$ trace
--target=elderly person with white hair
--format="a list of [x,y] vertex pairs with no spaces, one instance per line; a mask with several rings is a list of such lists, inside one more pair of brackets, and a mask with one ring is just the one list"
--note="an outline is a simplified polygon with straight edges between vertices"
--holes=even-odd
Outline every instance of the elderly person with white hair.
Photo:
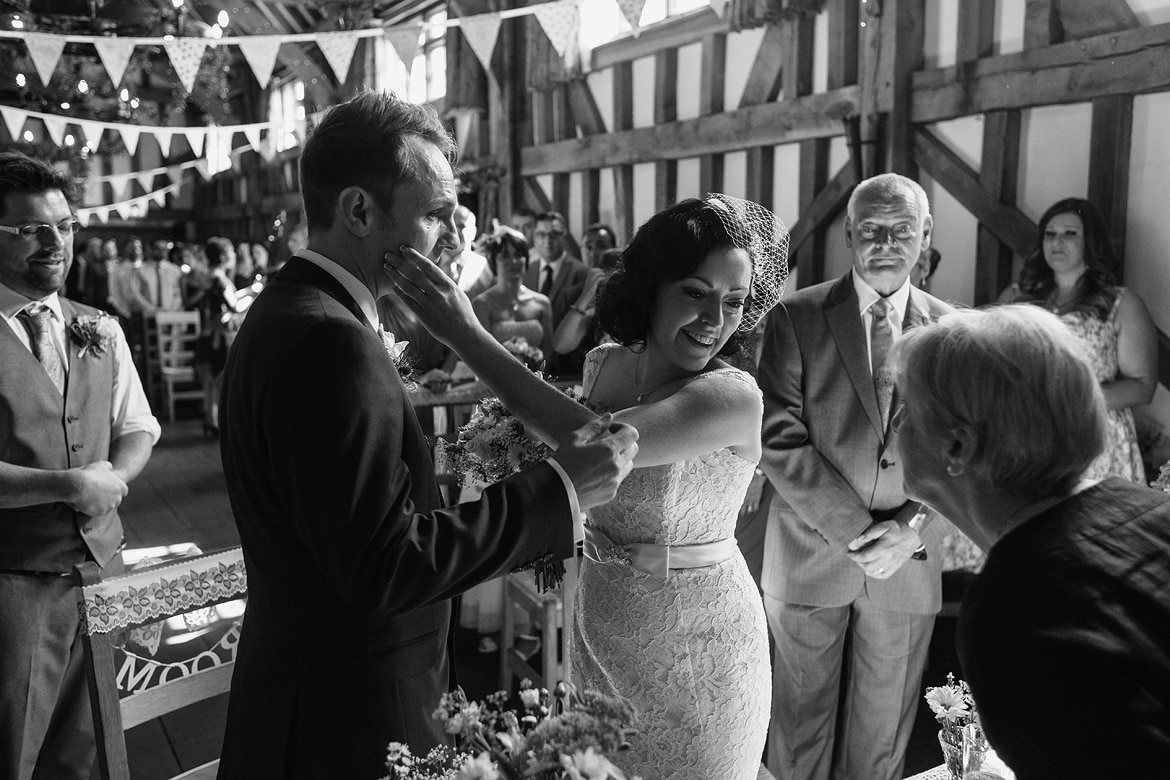
[[1044,778],[1165,777],[1170,765],[1170,496],[1120,479],[1086,480],[1082,476],[1106,444],[1105,402],[1094,372],[1075,335],[1053,315],[1034,306],[1014,305],[954,314],[905,335],[895,348],[895,382],[905,404],[897,415],[898,441],[907,493],[939,511],[989,551],[987,562],[968,590],[960,614],[957,642],[962,669],[976,699],[988,739],[1021,780]]

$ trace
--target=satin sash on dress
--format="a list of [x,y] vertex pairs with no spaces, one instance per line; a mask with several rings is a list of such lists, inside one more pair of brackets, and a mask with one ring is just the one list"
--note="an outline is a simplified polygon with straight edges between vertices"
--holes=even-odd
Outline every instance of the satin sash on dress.
[[670,546],[672,545],[635,543],[620,545],[616,544],[602,531],[586,524],[584,528],[585,534],[583,549],[585,556],[598,563],[621,562],[646,573],[668,578],[670,569],[700,568],[720,563],[732,557],[737,549],[736,540],[732,537],[704,544]]

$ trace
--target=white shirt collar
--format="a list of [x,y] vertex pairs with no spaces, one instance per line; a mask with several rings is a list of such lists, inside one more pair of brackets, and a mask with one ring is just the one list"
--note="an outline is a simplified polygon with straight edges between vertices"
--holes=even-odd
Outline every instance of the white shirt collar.
[[[896,314],[894,321],[900,326],[904,320],[909,299],[911,285],[908,277],[895,292],[886,297],[887,302],[893,306]],[[859,313],[864,315],[872,304],[881,296],[855,272],[851,272],[854,287],[858,299]]]
[[327,257],[315,251],[302,248],[297,251],[296,255],[313,263],[334,277],[353,298],[372,328],[378,330],[380,326],[380,320],[377,311],[376,302],[371,292],[367,287],[348,271]]
[[[31,299],[10,289],[6,285],[0,284],[0,312],[6,319],[11,320],[23,309],[38,299]],[[39,300],[47,306],[53,313],[58,322],[65,322],[58,295],[54,292]]]
[[554,260],[546,260],[542,258],[541,267],[542,272],[545,267],[550,267],[553,271],[554,275],[559,272],[559,270],[564,260],[567,255],[567,251],[562,251],[561,255]]

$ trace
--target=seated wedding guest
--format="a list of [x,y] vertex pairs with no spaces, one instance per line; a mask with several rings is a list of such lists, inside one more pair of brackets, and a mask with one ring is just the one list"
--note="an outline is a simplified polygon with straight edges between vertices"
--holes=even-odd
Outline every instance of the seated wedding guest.
[[495,275],[495,285],[472,300],[472,307],[480,323],[501,343],[517,337],[525,339],[529,345],[539,348],[547,360],[552,354],[552,317],[549,299],[526,286],[522,281],[529,264],[529,249],[521,234],[502,225],[488,243],[489,258]]
[[[564,217],[556,212],[546,212],[537,216],[533,235],[534,247],[540,262],[530,263],[524,277],[524,284],[548,297],[551,304],[552,318],[552,329],[558,327],[579,297],[588,276],[589,270],[584,263],[568,251],[568,233]],[[555,375],[580,375],[583,364],[584,354],[578,351],[562,355],[553,353],[549,362],[549,371]]]
[[1034,306],[1006,306],[957,313],[909,332],[895,347],[895,382],[904,405],[899,414],[897,440],[909,494],[940,512],[989,551],[986,564],[968,588],[960,613],[957,640],[962,672],[971,688],[988,740],[1020,780],[1165,777],[1170,762],[1170,496],[1120,479],[1086,480],[1085,473],[1108,442],[1106,402],[1082,343],[1053,315]]
[[597,223],[588,227],[584,232],[581,244],[582,252],[582,259],[589,268],[600,268],[603,254],[608,251],[617,247],[616,236],[612,228],[602,223]]
[[239,324],[233,316],[244,309],[231,277],[236,257],[230,240],[220,237],[214,237],[205,242],[204,249],[210,279],[205,293],[199,298],[197,306],[201,314],[201,336],[196,346],[194,362],[204,391],[203,411],[205,436],[218,437],[218,404],[220,383],[228,352]]
[[1084,342],[1103,391],[1108,411],[1108,445],[1088,471],[1088,477],[1118,476],[1142,484],[1146,479],[1131,408],[1151,402],[1157,385],[1157,346],[1155,326],[1139,295],[1115,283],[1119,265],[1098,211],[1088,200],[1069,198],[1054,204],[1040,219],[1036,249],[1024,262],[1018,281],[1001,296],[1001,302],[1029,302],[1055,312]]
[[459,205],[453,216],[456,227],[461,237],[461,243],[457,249],[443,251],[441,262],[441,266],[469,297],[473,299],[491,287],[494,281],[493,269],[487,258],[473,250],[476,234],[476,218],[473,212],[465,206]]
[[520,232],[524,237],[529,246],[533,247],[534,235],[537,213],[529,207],[521,205],[514,210],[509,221],[510,226]]
[[586,281],[579,296],[554,332],[552,345],[555,353],[559,355],[569,354],[581,349],[588,350],[600,343],[609,343],[610,339],[605,334],[595,332],[596,299],[598,291],[620,266],[621,260],[621,249],[606,249],[595,266],[590,267]]
[[105,577],[122,572],[123,528],[117,510],[131,482],[146,464],[161,433],[138,379],[125,338],[113,317],[59,295],[72,261],[72,238],[78,227],[70,202],[74,184],[52,165],[11,151],[0,155],[0,342],[0,778],[90,780],[96,748],[72,569],[83,561],[96,561]]

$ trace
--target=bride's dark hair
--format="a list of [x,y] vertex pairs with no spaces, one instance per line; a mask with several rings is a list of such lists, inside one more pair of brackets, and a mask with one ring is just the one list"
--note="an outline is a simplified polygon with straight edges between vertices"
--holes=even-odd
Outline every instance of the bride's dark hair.
[[[602,331],[625,347],[646,342],[656,297],[661,284],[690,277],[712,250],[735,245],[717,214],[702,200],[686,199],[654,215],[641,226],[630,243],[621,253],[621,261],[615,273],[599,290],[597,300],[599,325]],[[740,350],[744,337],[737,329],[720,351],[721,356],[733,355]]]

